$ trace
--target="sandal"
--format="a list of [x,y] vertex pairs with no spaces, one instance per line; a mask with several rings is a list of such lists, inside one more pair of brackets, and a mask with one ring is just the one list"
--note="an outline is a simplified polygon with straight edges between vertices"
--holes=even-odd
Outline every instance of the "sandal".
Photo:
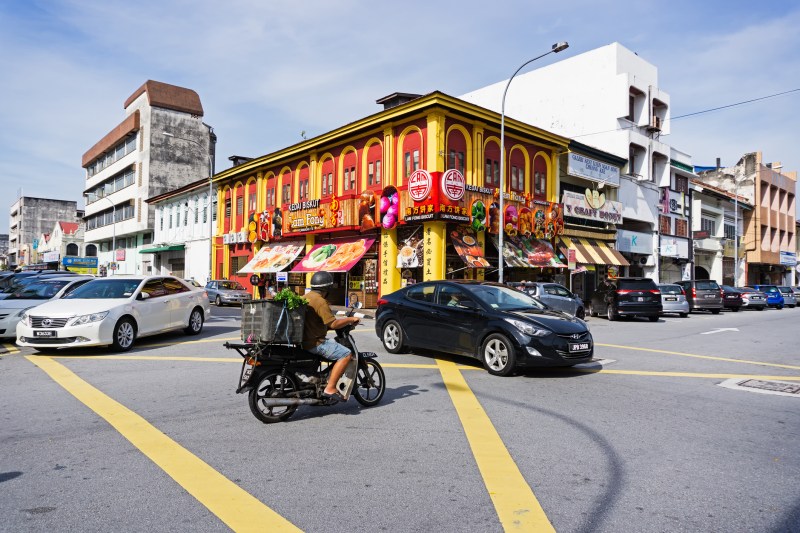
[[321,398],[324,405],[334,405],[340,402],[342,399],[338,392],[331,394],[327,393],[323,391]]

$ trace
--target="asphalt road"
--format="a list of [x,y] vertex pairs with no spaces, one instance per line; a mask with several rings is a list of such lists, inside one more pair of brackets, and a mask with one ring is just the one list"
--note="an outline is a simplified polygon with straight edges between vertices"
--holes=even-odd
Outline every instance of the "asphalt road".
[[800,394],[770,394],[753,387],[734,387],[741,382],[788,391],[800,385],[800,308],[664,318],[658,322],[589,320],[599,362],[578,370],[533,370],[507,379],[488,375],[476,361],[427,353],[387,355],[367,319],[354,333],[361,349],[377,351],[386,371],[388,388],[382,404],[367,410],[352,401],[332,407],[303,407],[287,423],[263,425],[250,414],[245,395],[234,394],[242,358],[222,348],[223,341],[238,339],[238,308],[215,308],[200,338],[169,334],[141,340],[132,351],[121,355],[100,349],[41,356],[11,349],[0,360],[0,531],[426,531],[559,531],[563,532],[800,531]]

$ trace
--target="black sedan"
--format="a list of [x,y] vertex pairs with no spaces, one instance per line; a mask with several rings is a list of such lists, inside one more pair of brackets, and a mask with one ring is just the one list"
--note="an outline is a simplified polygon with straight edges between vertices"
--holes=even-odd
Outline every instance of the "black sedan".
[[553,310],[523,292],[498,283],[462,280],[455,281],[443,280],[414,284],[379,299],[376,314],[376,332],[388,352],[395,353],[414,347],[478,358],[492,375],[510,376],[518,366],[569,366],[590,361],[593,355],[593,340],[585,321],[560,311]]

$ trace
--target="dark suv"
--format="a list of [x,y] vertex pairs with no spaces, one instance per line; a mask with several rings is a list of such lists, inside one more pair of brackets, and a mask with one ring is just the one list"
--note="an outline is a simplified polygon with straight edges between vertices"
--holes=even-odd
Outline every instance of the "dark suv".
[[608,320],[614,320],[621,316],[646,316],[652,322],[658,321],[659,315],[662,311],[661,293],[656,283],[651,278],[636,277],[610,279],[600,284],[591,297],[589,316],[607,315]]
[[690,311],[707,310],[714,314],[719,314],[723,307],[723,291],[716,281],[712,280],[688,280],[686,281],[678,281],[677,284],[683,287],[686,293],[686,298],[690,305]]

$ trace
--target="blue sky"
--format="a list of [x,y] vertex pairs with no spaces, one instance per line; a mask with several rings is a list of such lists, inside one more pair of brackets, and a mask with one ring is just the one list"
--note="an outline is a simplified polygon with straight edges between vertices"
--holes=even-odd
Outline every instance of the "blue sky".
[[[541,59],[540,66],[617,41],[659,68],[659,87],[670,95],[673,117],[800,88],[800,4],[794,1],[745,2],[741,1],[603,2],[583,0],[560,2],[520,1],[439,1],[371,2],[351,0],[230,0],[226,1],[0,0],[0,185],[5,193],[5,205],[0,205],[0,233],[8,232],[8,209],[19,194],[77,201],[81,207],[84,176],[80,156],[124,118],[123,101],[146,80],[153,79],[197,90],[205,110],[204,120],[218,133],[217,170],[229,167],[228,155],[259,156],[298,142],[303,131],[309,138],[382,109],[374,101],[393,92],[425,93],[437,90],[456,96],[507,78],[525,61],[546,51],[557,41],[569,41],[569,50]],[[724,165],[733,165],[745,152],[762,151],[766,161],[782,161],[785,171],[800,170],[800,90],[786,95],[674,121],[667,143],[692,155],[695,164],[712,165],[718,156]]]

